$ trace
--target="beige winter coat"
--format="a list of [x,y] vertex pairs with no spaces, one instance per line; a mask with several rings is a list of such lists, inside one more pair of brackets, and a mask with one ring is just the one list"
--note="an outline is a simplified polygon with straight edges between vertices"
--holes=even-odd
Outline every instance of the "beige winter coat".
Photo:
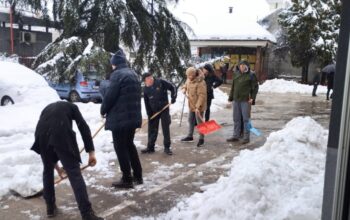
[[185,90],[189,100],[188,102],[190,111],[194,113],[197,108],[201,113],[205,111],[207,107],[207,91],[206,84],[203,77],[199,76],[197,76],[194,80],[190,81],[188,78],[185,84],[185,85],[181,88]]

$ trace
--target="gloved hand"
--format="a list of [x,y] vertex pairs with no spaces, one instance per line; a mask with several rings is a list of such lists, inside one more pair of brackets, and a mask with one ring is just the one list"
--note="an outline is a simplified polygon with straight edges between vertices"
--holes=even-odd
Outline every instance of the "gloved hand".
[[176,101],[176,97],[173,97],[171,100],[171,104],[174,104]]

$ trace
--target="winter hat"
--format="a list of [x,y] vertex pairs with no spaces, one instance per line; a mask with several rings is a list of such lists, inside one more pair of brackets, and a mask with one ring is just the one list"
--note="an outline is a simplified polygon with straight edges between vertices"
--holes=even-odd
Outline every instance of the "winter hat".
[[110,62],[113,65],[117,66],[121,64],[126,64],[126,58],[124,53],[122,49],[118,49],[118,51],[111,57]]
[[187,77],[191,75],[195,76],[196,74],[196,69],[193,67],[189,67],[186,71],[186,75]]
[[240,61],[238,66],[243,65],[245,65],[247,67],[247,71],[246,71],[247,73],[250,69],[250,65],[249,62],[245,60],[242,60]]
[[208,64],[205,64],[203,68],[205,69],[210,73],[214,72],[213,66],[211,64],[207,63]]
[[147,77],[152,76],[152,73],[148,72],[145,72],[142,76],[142,81],[144,81]]

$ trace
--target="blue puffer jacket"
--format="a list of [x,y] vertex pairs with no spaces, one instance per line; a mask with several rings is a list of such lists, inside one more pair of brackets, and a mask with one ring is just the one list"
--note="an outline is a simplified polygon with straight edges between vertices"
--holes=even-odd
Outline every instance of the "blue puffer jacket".
[[135,72],[129,68],[126,64],[118,65],[118,69],[113,72],[110,79],[111,83],[109,88],[107,92],[104,97],[101,107],[101,115],[106,115],[106,122],[105,129],[113,131],[117,130],[128,129],[135,129],[140,127],[142,122],[141,107],[141,86],[137,76]]

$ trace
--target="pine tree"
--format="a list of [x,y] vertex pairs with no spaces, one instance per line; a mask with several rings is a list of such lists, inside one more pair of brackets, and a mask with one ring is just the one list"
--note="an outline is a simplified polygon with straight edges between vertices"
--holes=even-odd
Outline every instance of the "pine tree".
[[[175,70],[179,73],[183,73],[182,61],[190,58],[190,46],[188,38],[183,28],[182,22],[176,20],[170,11],[166,7],[169,1],[161,0],[57,0],[53,0],[53,18],[59,28],[63,29],[63,34],[58,40],[75,36],[81,37],[85,41],[90,38],[97,42],[101,42],[101,37],[104,50],[115,52],[120,45],[128,47],[134,56],[133,66],[139,73],[147,66],[158,75],[169,76],[171,72]],[[19,2],[31,5],[36,10],[45,10],[44,2],[39,0],[19,0]]]
[[302,67],[302,81],[307,83],[307,79],[309,63],[314,60],[318,62],[322,65],[328,64],[334,60],[337,47],[338,32],[340,23],[340,1],[334,0],[292,0],[292,6],[280,14],[279,22],[286,33],[286,43],[290,51],[292,64],[298,67]]

